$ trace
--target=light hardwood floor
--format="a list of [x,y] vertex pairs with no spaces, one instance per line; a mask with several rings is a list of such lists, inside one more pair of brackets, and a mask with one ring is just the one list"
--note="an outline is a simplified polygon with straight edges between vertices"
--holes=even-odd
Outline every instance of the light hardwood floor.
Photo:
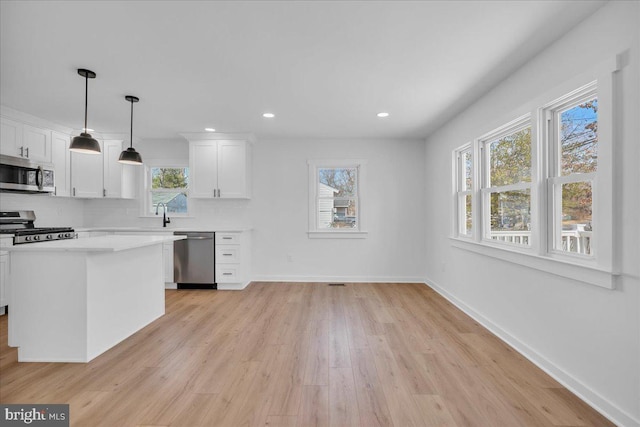
[[344,288],[315,283],[253,283],[245,291],[166,291],[166,315],[107,352],[87,364],[17,363],[17,350],[7,347],[7,316],[0,319],[0,403],[70,403],[72,426],[289,426],[306,425],[356,426],[610,426],[607,420],[424,284],[347,284]]

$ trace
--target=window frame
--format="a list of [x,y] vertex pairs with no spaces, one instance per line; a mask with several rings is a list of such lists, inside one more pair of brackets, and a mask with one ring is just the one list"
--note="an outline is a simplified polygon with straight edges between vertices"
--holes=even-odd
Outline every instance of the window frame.
[[[476,182],[474,178],[475,170],[475,160],[473,142],[469,142],[453,151],[453,166],[455,173],[454,186],[453,190],[454,194],[454,211],[457,218],[454,222],[454,233],[459,237],[467,239],[473,239],[474,225],[474,220],[473,215],[475,210],[474,205],[475,198],[474,194]],[[471,195],[471,230],[463,233],[463,229],[467,231],[466,223],[467,219],[466,214],[466,197]],[[464,157],[468,153],[471,157],[471,186],[467,189],[466,180],[466,166]]]
[[[482,190],[476,187],[473,193],[473,239],[459,234],[459,215],[456,188],[459,171],[454,161],[452,171],[453,193],[452,232],[450,239],[454,247],[518,264],[607,289],[615,289],[619,271],[619,257],[615,257],[617,229],[615,225],[614,201],[618,200],[619,192],[614,183],[614,130],[618,124],[614,87],[615,74],[621,67],[621,56],[616,56],[608,59],[540,94],[513,111],[511,117],[529,115],[532,119],[531,148],[531,248],[497,243],[483,239],[487,201],[481,200]],[[598,102],[598,157],[597,176],[592,177],[582,174],[578,177],[552,175],[555,171],[551,164],[555,141],[551,140],[548,112],[552,108],[557,109],[579,99],[589,97],[594,86]],[[576,180],[580,182],[592,179],[593,199],[593,244],[591,248],[593,255],[586,256],[566,251],[553,250],[554,225],[551,182],[557,184]],[[477,171],[481,156],[480,142],[485,135],[471,141],[474,152],[474,166]],[[473,184],[483,182],[484,176],[475,173]],[[506,127],[508,123],[495,129]],[[466,144],[454,150],[460,150]]]
[[[366,168],[367,161],[362,159],[308,159],[309,186],[308,238],[366,238],[368,233],[364,225],[364,220],[366,216],[365,206]],[[318,227],[318,203],[320,199],[318,192],[318,174],[320,169],[337,169],[339,168],[355,168],[357,171],[356,195],[352,197],[345,197],[340,199],[355,199],[357,208],[356,215],[356,227],[348,229],[334,228],[336,229],[322,229]]]
[[[491,195],[495,193],[499,194],[504,192],[515,191],[529,190],[530,200],[530,210],[533,211],[534,198],[533,189],[533,144],[534,132],[530,114],[526,114],[509,122],[504,125],[485,134],[476,140],[480,154],[479,159],[480,164],[478,166],[481,172],[481,182],[480,186],[481,198],[481,240],[486,243],[508,246],[527,250],[533,246],[533,232],[530,233],[529,242],[527,245],[494,239],[490,238],[491,228]],[[531,141],[531,148],[532,152],[530,170],[530,181],[498,186],[493,186],[490,181],[490,159],[491,153],[488,147],[491,143],[504,137],[528,128],[530,129]],[[533,230],[533,224],[530,229]]]
[[[572,106],[578,105],[582,102],[594,98],[598,98],[598,90],[597,81],[593,81],[545,105],[542,110],[544,121],[544,134],[548,151],[548,173],[546,180],[548,217],[549,221],[547,229],[547,252],[558,257],[567,257],[579,260],[590,260],[595,258],[599,245],[591,245],[591,254],[574,253],[569,251],[564,251],[556,246],[559,242],[561,246],[562,218],[562,185],[567,184],[585,182],[590,182],[592,189],[592,222],[594,230],[591,235],[594,242],[597,238],[599,225],[596,200],[597,196],[596,185],[598,171],[587,173],[573,173],[566,175],[562,175],[561,166],[561,144],[558,132],[558,115]],[[598,132],[598,154],[600,150],[600,132]],[[557,240],[560,234],[560,241]]]
[[140,208],[141,209],[140,216],[143,217],[155,218],[156,214],[150,214],[152,206],[152,197],[151,192],[175,192],[178,190],[187,194],[187,212],[183,213],[176,213],[172,212],[166,214],[172,217],[189,217],[191,208],[192,200],[190,196],[188,185],[186,188],[174,189],[152,189],[151,186],[152,180],[151,173],[153,168],[185,168],[189,169],[188,161],[162,160],[151,160],[144,163],[144,176],[142,188],[143,199]]

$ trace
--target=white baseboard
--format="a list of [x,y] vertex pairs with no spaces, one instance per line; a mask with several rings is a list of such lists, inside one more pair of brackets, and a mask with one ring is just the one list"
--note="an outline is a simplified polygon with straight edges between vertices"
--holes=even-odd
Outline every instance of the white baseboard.
[[554,364],[536,351],[466,304],[430,279],[425,278],[425,284],[434,290],[476,321],[486,328],[553,378],[597,411],[620,427],[640,427],[640,421],[624,411],[573,376]]
[[262,281],[269,282],[335,282],[358,283],[424,283],[424,277],[390,277],[368,276],[281,276],[283,275],[278,276],[262,275],[264,276],[256,276],[252,278],[253,283]]

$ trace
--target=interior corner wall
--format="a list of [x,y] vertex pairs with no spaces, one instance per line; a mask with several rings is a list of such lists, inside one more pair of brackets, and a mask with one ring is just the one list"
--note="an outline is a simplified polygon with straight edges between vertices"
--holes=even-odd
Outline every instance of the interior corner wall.
[[[426,142],[426,193],[430,205],[444,208],[426,210],[426,257],[424,262],[427,279],[432,286],[471,313],[588,402],[621,425],[640,426],[640,220],[639,127],[640,107],[639,27],[640,2],[610,2],[541,53],[506,80],[428,138]],[[576,75],[585,67],[621,54],[623,68],[614,76],[619,106],[619,126],[615,135],[616,181],[615,185],[618,197],[618,238],[621,272],[616,290],[608,290],[453,247],[449,239],[451,224],[451,155],[453,149],[490,130],[492,126],[514,119],[513,113],[522,105]]]
[[[253,280],[322,281],[347,281],[424,282],[422,262],[425,253],[424,226],[425,197],[424,192],[424,142],[417,140],[319,140],[302,138],[298,140],[259,140],[254,147],[254,184],[251,208],[253,231]],[[365,225],[368,236],[363,239],[309,239],[308,234],[308,159],[363,159],[367,161],[366,192],[361,213],[366,218]]]

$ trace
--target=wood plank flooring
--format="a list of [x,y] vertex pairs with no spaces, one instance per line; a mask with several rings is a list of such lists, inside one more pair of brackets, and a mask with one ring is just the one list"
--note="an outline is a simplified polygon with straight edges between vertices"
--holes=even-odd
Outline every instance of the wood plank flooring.
[[70,403],[71,425],[78,426],[403,426],[608,426],[612,424],[527,360],[423,284],[351,284],[341,287],[317,283],[257,283],[242,291],[166,291],[166,315],[107,352],[87,364],[17,363],[17,350],[7,347],[7,316],[0,317],[0,403]]

